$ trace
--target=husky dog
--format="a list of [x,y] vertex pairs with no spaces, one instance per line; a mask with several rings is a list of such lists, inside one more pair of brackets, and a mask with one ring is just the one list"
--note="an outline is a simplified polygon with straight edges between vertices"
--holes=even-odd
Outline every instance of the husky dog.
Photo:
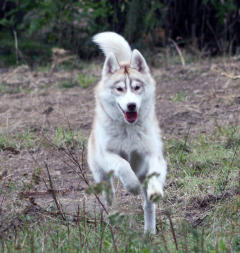
[[163,188],[166,176],[167,166],[163,156],[163,145],[161,138],[160,131],[155,113],[155,82],[151,76],[149,68],[142,54],[136,48],[132,51],[128,43],[123,37],[116,33],[112,32],[104,32],[98,34],[93,37],[93,41],[99,46],[104,53],[106,57],[102,72],[102,77],[95,90],[96,105],[95,114],[92,130],[88,142],[88,163],[90,168],[97,183],[104,182],[110,185],[110,191],[105,191],[104,196],[108,205],[110,205],[114,196],[114,189],[112,179],[110,175],[113,171],[114,176],[118,177],[129,192],[137,194],[142,190],[144,197],[144,231],[156,234],[155,200],[163,195]]

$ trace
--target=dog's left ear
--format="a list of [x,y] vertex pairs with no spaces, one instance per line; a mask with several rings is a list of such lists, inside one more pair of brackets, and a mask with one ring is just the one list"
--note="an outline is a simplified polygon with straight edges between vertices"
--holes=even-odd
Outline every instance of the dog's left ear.
[[121,68],[120,67],[116,58],[114,54],[112,53],[110,53],[106,58],[103,68],[102,73],[103,76],[107,75],[112,74],[117,71],[117,70]]
[[149,72],[149,68],[144,58],[140,52],[136,49],[134,49],[132,53],[131,62],[131,67],[136,69],[141,73],[145,73]]

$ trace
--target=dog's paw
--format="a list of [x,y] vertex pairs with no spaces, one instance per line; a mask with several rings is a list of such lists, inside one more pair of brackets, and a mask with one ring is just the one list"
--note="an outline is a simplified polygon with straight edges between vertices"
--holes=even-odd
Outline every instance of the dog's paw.
[[141,189],[140,183],[138,179],[134,174],[131,178],[129,177],[127,181],[126,183],[125,181],[125,186],[128,191],[135,195],[138,195],[140,193]]
[[135,195],[141,194],[140,193],[141,189],[139,184],[134,186],[130,185],[129,185],[126,187],[128,191]]
[[134,194],[135,195],[139,194],[141,191],[141,186],[140,182],[135,173],[134,173],[130,167],[125,170],[121,170],[121,174],[119,175],[120,179],[127,191],[128,191]]
[[163,191],[163,185],[159,179],[155,177],[153,178],[151,178],[148,183],[147,191],[148,199],[153,202],[158,202],[164,194]]

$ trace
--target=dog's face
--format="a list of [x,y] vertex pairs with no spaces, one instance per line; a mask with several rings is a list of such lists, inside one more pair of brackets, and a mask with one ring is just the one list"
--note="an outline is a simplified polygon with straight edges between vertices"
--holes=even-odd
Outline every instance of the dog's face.
[[142,55],[137,50],[133,50],[132,59],[130,64],[119,64],[113,54],[110,54],[105,61],[102,73],[102,79],[97,88],[97,92],[96,94],[105,112],[114,120],[123,120],[129,124],[133,124],[138,121],[139,117],[143,117],[143,114],[147,112],[149,105],[148,100],[153,99],[155,84],[150,74],[149,69]]

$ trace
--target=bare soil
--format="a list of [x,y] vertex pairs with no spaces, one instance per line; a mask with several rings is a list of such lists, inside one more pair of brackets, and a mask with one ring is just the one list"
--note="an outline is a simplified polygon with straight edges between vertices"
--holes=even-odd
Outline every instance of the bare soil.
[[[207,134],[212,132],[219,125],[227,126],[234,125],[240,127],[240,63],[232,59],[228,60],[220,59],[212,63],[207,61],[190,64],[185,67],[177,65],[160,69],[155,68],[151,70],[157,82],[156,97],[156,109],[164,140],[175,137],[183,139],[188,134],[192,139],[202,133]],[[27,129],[42,138],[45,134],[51,136],[58,126],[69,127],[75,131],[80,131],[83,137],[87,138],[90,131],[94,108],[93,84],[86,88],[78,86],[67,89],[58,88],[63,81],[72,80],[77,76],[78,70],[63,70],[59,69],[50,75],[49,72],[31,71],[25,65],[20,67],[0,70],[0,81],[5,87],[0,93],[0,134],[16,134],[20,132],[24,133]],[[88,195],[84,192],[87,186],[70,165],[64,151],[50,148],[39,143],[30,148],[17,148],[6,147],[0,151],[0,230],[4,230],[3,220],[10,220],[31,205],[36,205],[50,212],[54,206],[54,201],[51,193],[45,163],[48,165],[55,189],[64,210],[71,214],[76,214],[78,207],[85,206],[87,213],[99,209],[99,204],[93,195]],[[140,196],[132,196],[125,191],[120,183],[116,181],[117,193],[116,209],[124,212],[132,210],[142,213]],[[81,150],[72,150],[83,167],[88,180],[92,183],[92,177],[86,165],[85,154],[82,156]],[[83,71],[100,79],[101,65],[95,64]],[[36,169],[40,170],[39,182],[36,182]],[[162,210],[164,206],[159,205],[158,211]],[[197,210],[199,206],[191,206]]]

